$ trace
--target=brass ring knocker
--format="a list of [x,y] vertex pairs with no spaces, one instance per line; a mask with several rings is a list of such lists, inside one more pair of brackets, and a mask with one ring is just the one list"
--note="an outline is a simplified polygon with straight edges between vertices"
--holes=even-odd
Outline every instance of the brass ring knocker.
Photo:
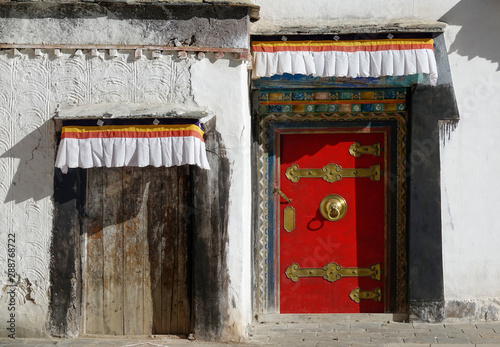
[[320,211],[324,218],[330,221],[337,221],[341,219],[345,216],[347,208],[347,204],[344,198],[336,194],[331,194],[322,199],[320,206]]

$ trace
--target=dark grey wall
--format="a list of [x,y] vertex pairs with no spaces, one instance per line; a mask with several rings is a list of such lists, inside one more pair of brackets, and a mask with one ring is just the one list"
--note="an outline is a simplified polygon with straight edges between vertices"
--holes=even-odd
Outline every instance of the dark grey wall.
[[230,174],[229,163],[219,134],[215,130],[215,119],[205,134],[206,140],[207,155],[210,165],[210,171],[204,170],[197,167],[192,167],[194,212],[193,217],[194,226],[193,231],[193,287],[194,331],[197,336],[204,340],[218,340],[224,337],[223,333],[229,318],[228,296],[229,276],[227,272],[228,218],[227,214],[229,200]]
[[408,221],[409,225],[408,246],[408,263],[410,320],[436,322],[444,320],[444,292],[442,250],[442,246],[440,154],[439,148],[440,134],[440,120],[458,121],[459,117],[443,34],[435,37],[435,52],[439,75],[437,86],[423,85],[414,86],[411,91],[410,105],[409,151],[408,162],[409,206]]
[[104,3],[57,3],[39,2],[35,3],[19,2],[2,2],[0,8],[0,43],[6,44],[89,45],[167,45],[174,46],[176,42],[183,46],[226,48],[248,48],[249,20],[249,9],[244,6],[225,6],[202,3],[195,5],[146,4]]
[[82,286],[80,261],[81,257],[80,248],[81,234],[83,230],[82,224],[83,220],[82,215],[85,202],[85,190],[86,174],[85,170],[78,170],[72,169],[66,174],[62,174],[60,169],[55,169],[54,180],[54,225],[51,248],[50,282],[51,282],[48,330],[51,335],[62,337],[74,336],[78,335],[80,328]]

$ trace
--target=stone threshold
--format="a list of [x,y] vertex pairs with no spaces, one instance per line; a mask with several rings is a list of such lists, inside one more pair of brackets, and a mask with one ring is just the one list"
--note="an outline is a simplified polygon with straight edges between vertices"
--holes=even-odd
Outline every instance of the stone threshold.
[[260,323],[284,323],[309,322],[313,323],[330,322],[408,322],[408,314],[402,313],[367,313],[345,314],[285,314],[261,313],[256,315],[256,321]]

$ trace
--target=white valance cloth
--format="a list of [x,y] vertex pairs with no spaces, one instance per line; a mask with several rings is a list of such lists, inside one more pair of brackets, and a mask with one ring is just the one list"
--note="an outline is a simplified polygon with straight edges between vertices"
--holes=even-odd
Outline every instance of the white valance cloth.
[[67,121],[63,123],[60,143],[55,165],[65,173],[71,168],[116,167],[130,166],[143,167],[150,165],[156,167],[190,164],[197,165],[204,169],[210,169],[206,155],[205,144],[200,123],[196,120],[188,119],[164,120],[154,122],[150,120],[106,120],[97,125],[95,120],[91,121]]
[[258,78],[286,74],[295,74],[310,75],[320,77],[366,77],[399,76],[418,74],[429,74],[431,83],[435,85],[438,76],[436,62],[433,50],[433,39],[387,39],[384,40],[322,41],[260,41],[252,43],[254,62],[253,78]]

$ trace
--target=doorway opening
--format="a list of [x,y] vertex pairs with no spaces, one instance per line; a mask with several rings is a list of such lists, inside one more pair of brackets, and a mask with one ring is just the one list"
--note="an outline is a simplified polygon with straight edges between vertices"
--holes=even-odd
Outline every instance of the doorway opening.
[[94,335],[141,335],[164,334],[187,335],[192,329],[191,271],[191,246],[192,224],[187,210],[191,204],[191,184],[189,165],[180,167],[158,168],[151,167],[95,168],[87,170],[87,186],[84,223],[83,284],[84,333]]
[[[406,143],[408,115],[406,109],[406,88],[380,89],[331,89],[306,90],[301,89],[261,90],[255,92],[256,118],[255,127],[258,141],[256,174],[258,187],[256,235],[257,277],[256,308],[259,313],[407,313],[406,206]],[[336,220],[335,213],[344,215]]]

